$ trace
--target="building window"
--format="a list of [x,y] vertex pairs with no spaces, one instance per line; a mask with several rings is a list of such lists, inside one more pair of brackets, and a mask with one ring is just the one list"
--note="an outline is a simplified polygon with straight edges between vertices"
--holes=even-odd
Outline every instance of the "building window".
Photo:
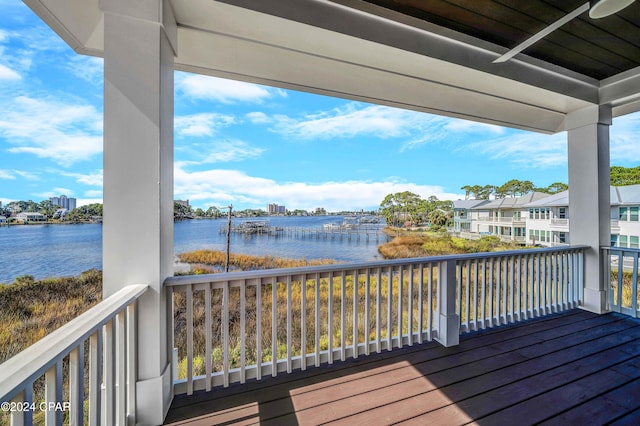
[[612,234],[610,240],[610,246],[613,247],[618,245],[618,235],[616,234]]
[[629,220],[637,222],[639,220],[638,207],[630,207],[629,210]]
[[566,237],[566,233],[562,232],[561,232],[558,234],[559,238],[559,242],[562,243],[566,243],[567,241]]
[[559,218],[561,219],[565,219],[566,217],[566,208],[559,208]]
[[620,207],[619,210],[620,221],[627,221],[628,219],[628,214],[627,216],[628,208],[626,207]]
[[630,236],[630,248],[640,248],[639,243],[639,237],[637,236]]
[[619,238],[619,247],[628,247],[627,242],[627,236],[625,235],[620,235]]

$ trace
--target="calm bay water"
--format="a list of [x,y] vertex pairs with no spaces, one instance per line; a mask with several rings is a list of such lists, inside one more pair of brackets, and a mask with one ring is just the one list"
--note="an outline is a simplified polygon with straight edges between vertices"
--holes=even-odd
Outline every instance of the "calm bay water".
[[[38,279],[48,277],[72,276],[92,268],[102,269],[102,224],[77,224],[73,225],[39,225],[0,227],[0,283],[10,283],[18,276],[28,274]],[[231,252],[255,255],[271,255],[279,257],[316,259],[329,258],[345,262],[358,262],[380,259],[376,247],[387,240],[384,236],[365,238],[315,238],[283,235],[247,235],[231,233]],[[174,229],[174,250],[176,254],[199,249],[225,250],[226,236],[219,231],[226,226],[226,219],[210,220],[191,220],[176,223]],[[337,216],[320,217],[273,217],[263,219],[273,226],[307,228],[319,228],[325,223],[341,224],[344,218]],[[247,219],[233,219],[234,224]]]

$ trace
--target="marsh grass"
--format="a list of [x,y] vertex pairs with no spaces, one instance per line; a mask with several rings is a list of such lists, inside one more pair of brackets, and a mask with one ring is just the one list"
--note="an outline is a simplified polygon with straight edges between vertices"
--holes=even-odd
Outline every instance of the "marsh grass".
[[[76,277],[36,280],[31,276],[18,277],[13,284],[0,286],[0,354],[0,364],[73,319],[102,300],[102,272],[95,270],[89,270]],[[34,384],[33,401],[38,402],[44,401],[44,378],[40,378]],[[33,421],[37,425],[44,424],[44,413],[36,410]],[[8,413],[2,412],[0,416],[0,425],[9,424]],[[68,401],[68,384],[65,378],[63,389],[63,401]],[[63,360],[63,377],[68,377],[68,357]]]
[[[409,305],[411,301],[413,319],[411,332],[416,333],[427,329],[430,314],[435,308],[437,279],[435,268],[432,272],[432,306],[430,310],[427,297],[423,297],[423,319],[419,324],[418,270],[414,271],[413,286],[410,286],[409,272],[404,270],[402,282],[397,272],[381,273],[379,285],[377,276],[370,277],[369,286],[370,309],[369,314],[369,328],[366,329],[365,307],[367,290],[365,277],[361,275],[356,279],[351,275],[291,282],[290,293],[286,282],[276,282],[276,340],[272,340],[273,302],[273,284],[263,284],[261,288],[261,315],[258,315],[256,303],[256,285],[247,285],[245,292],[245,349],[247,366],[257,364],[257,338],[262,346],[261,363],[272,362],[275,351],[276,359],[287,359],[287,336],[288,306],[291,305],[291,357],[301,356],[303,346],[307,354],[316,353],[316,305],[319,306],[319,334],[318,351],[351,346],[355,343],[370,342],[376,338],[377,321],[379,317],[381,339],[409,333]],[[205,314],[205,291],[194,291],[193,297],[194,327],[194,376],[205,375],[206,343]],[[229,292],[229,341],[228,348],[230,368],[240,367],[241,340],[240,288],[230,287]],[[214,373],[223,370],[223,289],[212,289],[211,294],[212,318],[212,364]],[[174,340],[179,353],[179,378],[185,378],[187,374],[186,345],[186,295],[177,287],[174,296]],[[423,278],[426,293],[429,269],[425,268]],[[402,311],[399,310],[400,281],[402,284]],[[302,309],[303,285],[305,290],[305,310]],[[302,317],[305,317],[306,333],[302,329]],[[398,324],[398,312],[402,313],[402,323]],[[355,331],[353,324],[354,315],[358,316]],[[262,334],[257,336],[258,322],[261,326]],[[375,303],[379,290],[380,304]],[[333,317],[329,323],[329,311]]]
[[451,236],[446,234],[431,232],[424,233],[406,233],[393,239],[393,240],[384,244],[380,245],[378,251],[387,259],[394,259],[455,254],[476,253],[520,249],[524,248],[514,243],[507,243],[501,242],[499,238],[495,236],[484,236],[477,240],[468,240]]
[[[611,290],[614,303],[617,303],[618,297],[618,291],[621,286],[622,291],[621,298],[621,307],[633,309],[632,303],[633,297],[633,273],[630,271],[623,271],[622,276],[622,286],[619,285],[618,269],[611,269]],[[636,303],[636,308],[640,309],[640,291],[638,291]]]

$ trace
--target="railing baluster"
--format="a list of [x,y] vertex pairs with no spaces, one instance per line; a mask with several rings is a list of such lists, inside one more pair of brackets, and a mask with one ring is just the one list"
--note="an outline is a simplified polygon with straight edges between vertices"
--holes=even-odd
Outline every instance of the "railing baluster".
[[472,287],[473,291],[472,295],[473,315],[473,330],[478,330],[478,293],[479,287],[478,289],[479,283],[478,275],[479,267],[477,259],[473,261],[473,276]]
[[425,269],[423,263],[420,263],[419,265],[418,278],[419,276],[418,283],[418,343],[422,344],[424,340],[423,332],[424,334],[424,273]]
[[246,379],[246,289],[247,283],[244,279],[240,284],[240,383],[245,383]]
[[116,357],[115,361],[116,377],[115,388],[116,386],[115,412],[116,424],[121,425],[126,425],[126,355],[125,346],[126,342],[125,335],[125,309],[115,315],[116,337],[116,349],[115,353]]
[[365,345],[365,356],[370,354],[369,342],[370,344],[370,326],[371,328],[370,319],[371,314],[370,305],[371,301],[370,292],[371,292],[370,283],[371,271],[367,268],[365,271],[365,311],[364,316],[365,314],[364,334],[363,338]]
[[[211,300],[211,284],[207,283],[204,291],[205,305],[205,358],[205,376],[206,374],[205,390],[210,392],[212,384],[212,316],[211,307],[212,309]],[[258,376],[260,373],[258,370]]]
[[400,264],[398,274],[398,296],[397,315],[398,321],[397,325],[398,345],[398,349],[403,347],[403,303],[404,296],[403,292],[404,282],[403,266]]
[[89,343],[89,424],[93,426],[100,424],[101,414],[101,407],[102,397],[101,393],[102,361],[102,330],[99,330],[90,336]]
[[111,319],[103,326],[103,368],[102,372],[103,376],[103,409],[102,414],[103,424],[109,425],[114,424],[114,388],[113,384],[114,380],[113,337],[113,320]]
[[333,273],[329,271],[328,280],[328,300],[327,304],[328,312],[327,323],[328,345],[328,363],[331,364],[333,363],[333,284]]
[[271,341],[272,359],[271,365],[272,371],[272,377],[276,377],[277,375],[278,348],[277,335],[277,278],[273,277],[271,281],[272,295],[272,313],[271,327],[272,343]]
[[287,355],[286,364],[286,370],[289,374],[292,370],[292,280],[290,275],[288,275],[286,281],[287,314],[286,321],[286,357]]
[[632,253],[633,257],[633,265],[631,287],[632,285],[631,309],[633,318],[638,318],[638,302],[637,304],[638,296],[638,252],[635,251]]
[[[262,308],[263,304],[262,295],[262,283],[260,279],[258,279],[255,284],[256,288],[255,293],[256,291],[256,380],[262,380],[262,374],[263,352],[262,347],[262,325],[263,313]],[[206,382],[211,383],[210,378]],[[210,332],[210,325],[208,329],[209,330],[208,335]]]
[[408,293],[407,298],[408,300],[407,304],[407,308],[408,340],[408,345],[411,346],[413,345],[414,326],[413,323],[413,303],[414,291],[413,287],[414,281],[414,268],[413,264],[409,264],[409,272]]
[[495,285],[494,280],[494,258],[489,258],[489,299],[488,310],[486,318],[488,319],[489,323],[489,327],[493,327],[494,305],[494,289]]
[[433,302],[434,304],[433,295],[433,263],[429,263],[428,270],[428,318],[427,322],[428,334],[428,339],[429,341],[433,340],[433,321],[434,311]]
[[83,408],[84,402],[84,341],[70,352],[69,359],[69,400],[70,406],[69,425],[71,426],[82,425],[84,416]]
[[381,290],[382,288],[382,271],[379,266],[376,271],[376,352],[381,354],[381,318],[382,296]]
[[343,270],[341,273],[340,285],[341,285],[341,299],[340,330],[340,359],[345,362],[346,356],[346,271]]
[[358,358],[358,345],[359,341],[358,322],[358,301],[359,297],[358,290],[359,283],[358,282],[358,271],[356,268],[353,273],[353,284],[352,313],[353,318],[352,325],[352,337],[353,353],[352,355],[354,359]]
[[223,284],[222,317],[222,334],[223,356],[223,385],[225,388],[229,386],[230,382],[229,372],[230,368],[229,350],[230,340],[229,332],[230,312],[229,300],[230,284],[227,280]]
[[515,257],[510,255],[509,260],[509,303],[508,322],[512,323],[516,321],[514,312],[515,304]]
[[320,309],[320,274],[316,272],[315,275],[315,339],[315,365],[316,367],[320,366],[320,346],[321,322]]
[[487,301],[486,297],[487,277],[487,260],[483,258],[482,263],[482,277],[481,300],[481,324],[483,330],[487,327],[486,317],[487,319],[486,311],[486,307]]
[[[471,261],[467,260],[464,265],[465,267],[465,322],[464,322],[467,331],[471,331],[471,278]],[[462,263],[460,266],[462,267]]]
[[387,273],[388,278],[387,287],[387,350],[391,351],[393,347],[393,342],[392,337],[393,333],[392,314],[392,310],[393,288],[392,290],[393,274],[392,267],[389,267]]
[[[62,401],[62,360],[60,359],[45,372],[45,403],[47,407]],[[47,409],[44,411],[45,417],[45,425],[57,425],[62,423],[62,410]]]
[[300,279],[301,291],[301,308],[300,306],[301,314],[301,340],[300,344],[301,360],[301,370],[306,370],[306,348],[307,326],[307,304],[306,281],[307,279],[305,274],[303,274]]
[[194,334],[193,325],[193,286],[189,285],[186,289],[186,304],[187,348],[187,395],[192,395],[194,390],[193,383],[193,332]]
[[127,395],[127,424],[136,424],[136,392],[137,370],[137,324],[136,313],[137,303],[133,302],[127,306],[126,310],[127,328],[126,326],[127,340],[127,353],[126,357],[127,371],[126,377]]

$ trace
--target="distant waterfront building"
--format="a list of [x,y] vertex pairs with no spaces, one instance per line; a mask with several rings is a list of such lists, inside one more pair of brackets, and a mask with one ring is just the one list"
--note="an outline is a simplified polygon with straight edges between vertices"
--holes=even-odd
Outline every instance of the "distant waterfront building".
[[44,215],[39,213],[31,212],[21,212],[16,215],[16,219],[20,222],[45,222],[48,218]]
[[189,207],[189,201],[188,199],[186,200],[174,200],[175,203],[182,205],[186,207]]
[[282,214],[286,213],[286,207],[283,205],[279,205],[275,203],[270,203],[272,204],[268,204],[268,213],[271,214]]
[[77,201],[76,198],[70,197],[64,196],[66,195],[62,195],[58,197],[50,197],[49,199],[53,206],[58,206],[68,210],[72,210],[76,208]]

